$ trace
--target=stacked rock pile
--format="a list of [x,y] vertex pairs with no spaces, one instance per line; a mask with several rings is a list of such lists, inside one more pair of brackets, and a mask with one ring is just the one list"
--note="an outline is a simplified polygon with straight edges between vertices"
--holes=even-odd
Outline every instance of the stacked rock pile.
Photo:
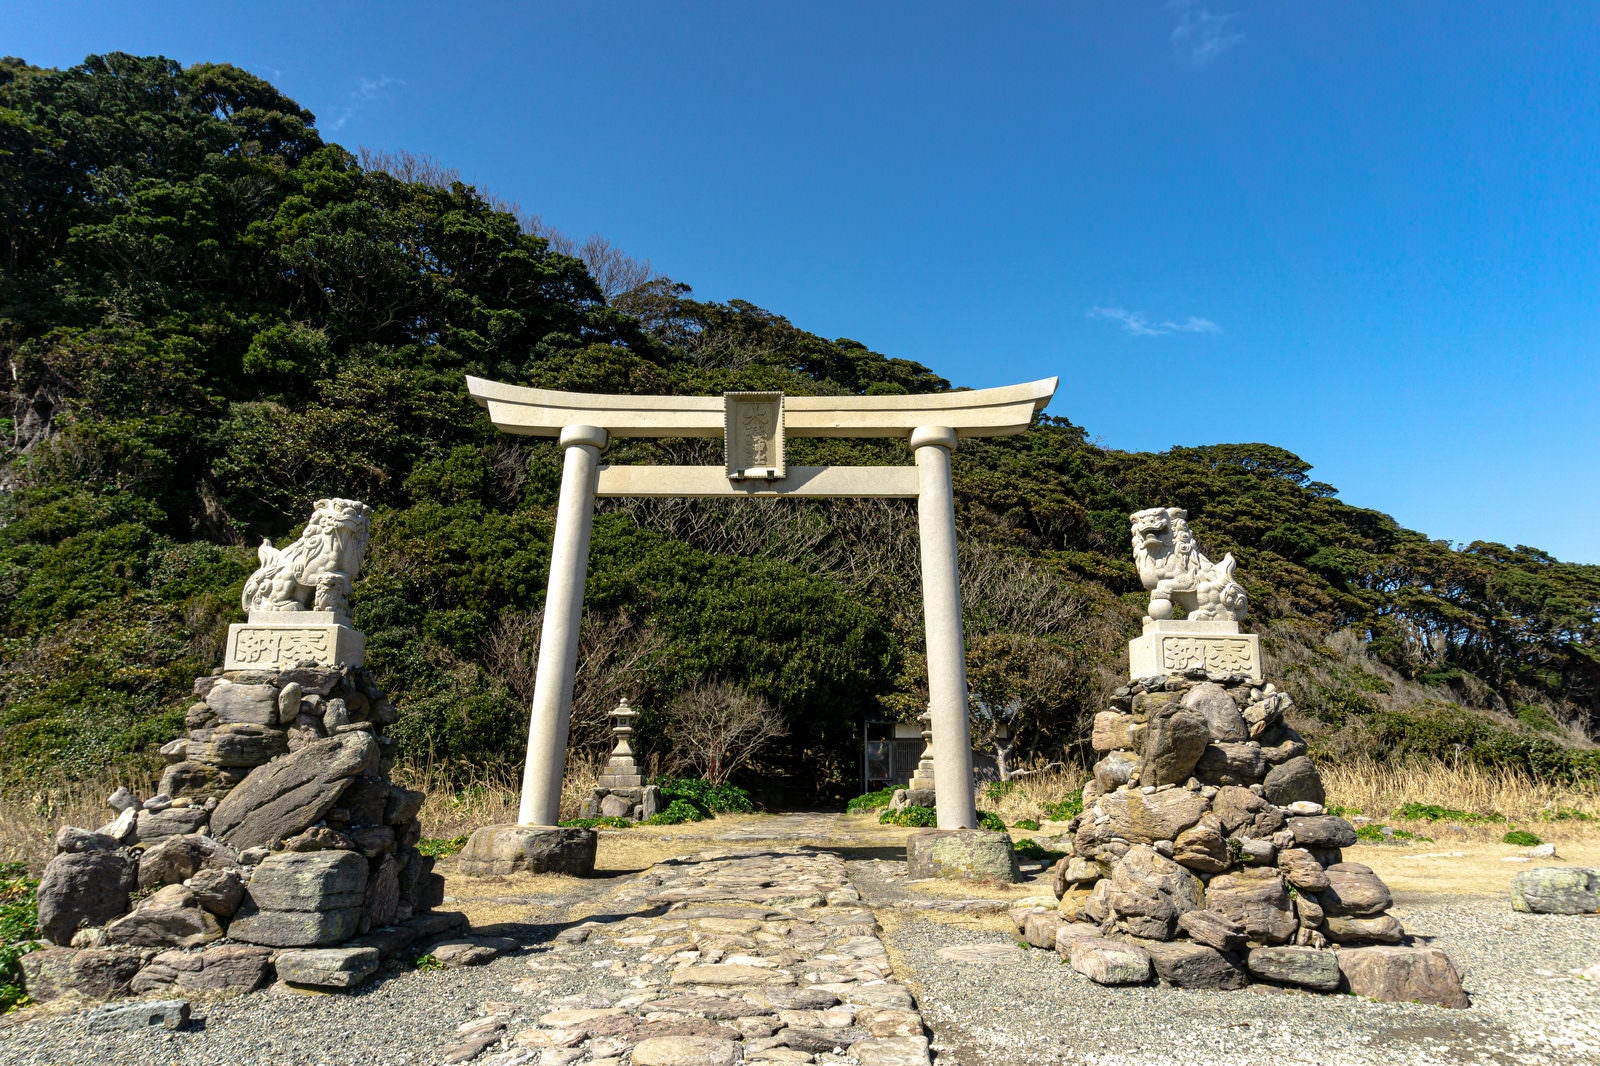
[[[284,965],[282,949],[327,949],[363,936],[336,959],[324,951],[315,960],[336,987],[413,943],[462,928],[461,916],[428,914],[443,898],[443,880],[417,848],[423,795],[389,781],[396,743],[384,733],[398,715],[368,674],[360,668],[303,667],[276,672],[229,671],[197,679],[185,736],[161,748],[168,762],[157,795],[142,800],[123,788],[107,800],[115,816],[97,831],[64,826],[38,889],[39,927],[53,947],[22,957],[30,996],[42,1002],[72,990],[96,999],[172,986],[194,991],[255,988]],[[304,957],[295,958],[305,983],[318,984]]]
[[1180,987],[1239,988],[1255,980],[1322,991],[1350,988],[1366,995],[1466,1006],[1458,975],[1442,951],[1406,946],[1402,924],[1388,913],[1391,893],[1369,867],[1343,859],[1342,849],[1357,842],[1352,824],[1325,811],[1323,785],[1301,737],[1283,718],[1292,705],[1289,695],[1239,676],[1209,676],[1197,670],[1183,676],[1146,678],[1114,694],[1113,709],[1095,716],[1093,746],[1101,754],[1055,874],[1056,909],[1022,908],[1013,915],[1031,943],[1060,949],[1080,972],[1103,984],[1136,983],[1155,977]]

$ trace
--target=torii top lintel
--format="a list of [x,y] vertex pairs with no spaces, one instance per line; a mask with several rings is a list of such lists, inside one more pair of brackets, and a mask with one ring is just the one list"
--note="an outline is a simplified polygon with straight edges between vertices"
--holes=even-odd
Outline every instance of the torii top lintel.
[[[833,437],[905,437],[917,428],[934,426],[952,429],[962,438],[1022,433],[1053,396],[1059,378],[1053,377],[1026,383],[985,389],[932,394],[856,396],[784,396],[783,431],[790,436]],[[513,385],[467,376],[468,394],[486,408],[495,427],[511,434],[556,437],[568,426],[585,425],[601,428],[613,437],[718,437],[724,435],[724,396],[657,396],[577,393]]]

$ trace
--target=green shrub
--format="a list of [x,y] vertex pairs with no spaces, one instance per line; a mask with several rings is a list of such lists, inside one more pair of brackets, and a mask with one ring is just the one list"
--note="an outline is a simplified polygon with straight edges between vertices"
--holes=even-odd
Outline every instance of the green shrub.
[[558,822],[559,826],[566,827],[588,829],[606,828],[617,829],[629,829],[635,824],[626,818],[607,816],[602,817],[569,819]]
[[977,814],[978,826],[983,829],[995,832],[1004,832],[1006,827],[1002,819],[991,812],[979,810]]
[[714,785],[701,778],[666,779],[660,783],[662,799],[668,803],[681,802],[692,804],[702,812],[702,817],[720,813],[748,813],[754,811],[754,805],[745,789],[729,784]]
[[682,799],[673,799],[663,810],[641,823],[648,825],[672,825],[703,820],[708,817],[704,811],[693,803]]
[[1382,843],[1385,839],[1378,825],[1368,824],[1356,828],[1356,837],[1359,842],[1368,843]]
[[1539,812],[1537,816],[1542,821],[1578,821],[1587,822],[1596,820],[1596,816],[1573,808],[1557,808]]
[[1404,830],[1390,828],[1390,832],[1385,834],[1381,825],[1369,824],[1359,827],[1356,831],[1357,840],[1364,843],[1383,843],[1390,840],[1412,840],[1420,842],[1432,842],[1432,838],[1420,835]]
[[1360,815],[1364,812],[1359,808],[1349,807],[1333,804],[1325,805],[1325,813],[1332,816],[1348,818],[1352,816]]
[[1394,817],[1410,820],[1441,821],[1446,820],[1467,823],[1504,823],[1504,817],[1495,813],[1481,814],[1435,805],[1409,802],[1394,811]]
[[918,806],[908,806],[897,811],[889,810],[883,811],[879,818],[879,824],[918,828],[932,828],[937,826],[937,816],[934,808]]
[[36,891],[38,882],[30,877],[24,863],[0,863],[0,1014],[28,1003],[19,962],[21,956],[37,947],[36,938],[40,935],[36,922]]
[[1022,819],[1013,824],[1017,828],[1032,831],[1036,831],[1040,829],[1040,823],[1033,819]]
[[418,841],[417,848],[421,855],[438,858],[454,855],[463,849],[468,839],[465,835],[450,839],[434,838],[424,838]]
[[1083,809],[1082,793],[1078,792],[1070,795],[1057,803],[1047,803],[1044,807],[1044,813],[1047,819],[1055,821],[1069,821],[1082,813]]
[[1031,838],[1022,838],[1014,842],[1014,850],[1017,855],[1024,858],[1053,862],[1063,858],[1065,853],[1047,849]]
[[896,786],[890,786],[873,792],[869,792],[851,799],[847,804],[847,811],[854,812],[859,811],[878,810],[886,807],[892,802],[893,794],[896,790]]
[[1015,781],[994,781],[987,784],[984,791],[986,798],[991,802],[997,803],[1001,801],[1015,789],[1016,785]]
[[1504,835],[1503,843],[1516,846],[1527,847],[1534,847],[1542,843],[1541,838],[1532,832],[1524,830],[1511,830]]
[[415,969],[424,972],[440,970],[445,968],[444,963],[431,953],[428,953],[418,957],[415,961]]

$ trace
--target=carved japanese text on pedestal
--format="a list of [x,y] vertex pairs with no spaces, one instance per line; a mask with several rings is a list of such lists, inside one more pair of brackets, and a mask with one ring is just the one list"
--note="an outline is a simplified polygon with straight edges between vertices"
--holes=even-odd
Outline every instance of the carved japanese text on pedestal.
[[737,480],[759,478],[773,480],[785,477],[783,407],[783,394],[775,392],[733,392],[725,394],[725,456],[727,477]]

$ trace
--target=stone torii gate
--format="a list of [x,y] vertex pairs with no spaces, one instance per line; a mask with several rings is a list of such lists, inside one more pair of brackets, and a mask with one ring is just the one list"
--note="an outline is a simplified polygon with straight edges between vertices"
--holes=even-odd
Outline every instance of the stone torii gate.
[[[916,498],[917,505],[939,829],[975,828],[970,728],[950,460],[959,438],[1020,434],[1055,393],[1057,378],[997,388],[936,394],[828,397],[783,395],[775,392],[734,392],[719,396],[642,396],[573,393],[509,385],[468,376],[468,390],[500,430],[513,434],[559,438],[564,458],[519,814],[521,826],[553,826],[557,823],[595,501],[597,497],[661,496],[718,497],[752,496]],[[786,466],[785,436],[906,438],[915,456],[915,467]],[[612,437],[723,437],[725,466],[612,466],[600,464],[600,454]]]

